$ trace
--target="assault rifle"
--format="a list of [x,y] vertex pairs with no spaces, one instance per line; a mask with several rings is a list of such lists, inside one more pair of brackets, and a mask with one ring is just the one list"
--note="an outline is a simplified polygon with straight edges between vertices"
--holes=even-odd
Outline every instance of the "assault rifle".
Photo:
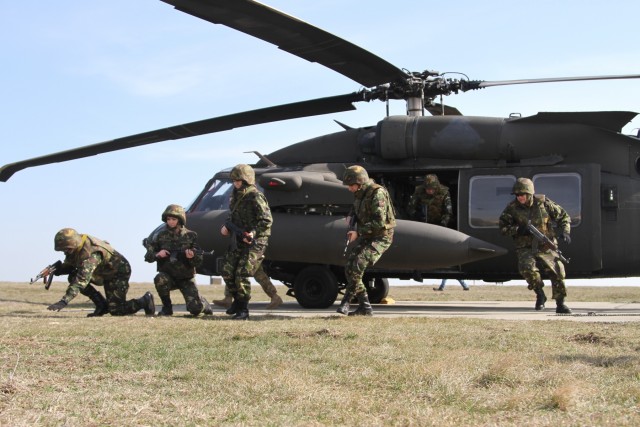
[[40,280],[40,279],[44,279],[45,286],[45,290],[49,290],[52,282],[55,271],[61,267],[62,262],[58,260],[54,263],[46,267],[37,274],[35,278],[30,279],[30,284],[32,284]]
[[353,212],[349,212],[351,213],[347,216],[348,222],[348,227],[347,236],[345,240],[345,244],[343,252],[343,256],[346,256],[349,243],[350,243],[349,238],[349,231],[355,231],[356,229],[357,219],[357,215]]
[[255,240],[251,237],[247,235],[247,232],[232,222],[230,221],[232,220],[227,219],[224,225],[230,232],[234,234],[243,241],[246,239],[250,240],[249,241],[248,245],[251,246],[255,245]]
[[179,256],[184,256],[186,259],[185,251],[188,249],[192,250],[194,253],[194,255],[213,255],[214,251],[213,250],[209,251],[205,251],[199,248],[171,248],[173,249],[164,249],[170,252],[170,262],[176,262]]
[[539,230],[528,220],[527,227],[531,233],[543,246],[547,247],[556,253],[559,259],[563,262],[567,264],[570,262],[570,259],[565,258],[560,250],[557,245]]

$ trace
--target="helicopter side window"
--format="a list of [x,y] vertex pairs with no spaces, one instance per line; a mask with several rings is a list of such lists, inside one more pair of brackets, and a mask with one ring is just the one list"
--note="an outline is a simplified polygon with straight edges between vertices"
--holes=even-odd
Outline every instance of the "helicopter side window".
[[574,227],[580,224],[581,220],[581,202],[582,198],[581,189],[581,178],[579,174],[575,173],[556,173],[552,174],[539,174],[534,176],[533,180],[536,193],[545,195],[565,209],[571,218],[571,226]]
[[204,212],[214,210],[226,210],[229,206],[229,202],[233,188],[233,183],[229,180],[215,180],[212,184],[210,188],[197,205],[191,210],[194,212]]
[[478,176],[472,177],[470,181],[469,198],[469,222],[471,227],[476,228],[498,228],[498,218],[507,204],[514,199],[511,193],[516,177],[512,175],[488,176]]

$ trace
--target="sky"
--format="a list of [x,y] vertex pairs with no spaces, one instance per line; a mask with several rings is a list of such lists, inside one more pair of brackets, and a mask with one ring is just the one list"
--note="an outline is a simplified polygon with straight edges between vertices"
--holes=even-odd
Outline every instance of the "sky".
[[[0,2],[0,45],[4,56],[0,70],[0,165],[178,124],[275,105],[349,93],[362,89],[357,83],[318,64],[308,62],[244,34],[189,16],[158,0],[91,0]],[[640,4],[637,0],[591,1],[422,1],[403,3],[374,0],[267,0],[267,4],[358,45],[399,67],[414,71],[464,72],[471,80],[503,80],[551,77],[640,74],[640,52],[637,29]],[[53,236],[64,226],[107,240],[132,263],[132,282],[151,282],[156,265],[145,263],[141,240],[160,223],[162,210],[173,202],[187,207],[215,172],[239,163],[254,163],[258,158],[244,152],[252,150],[268,153],[306,139],[340,130],[334,119],[354,127],[374,125],[385,115],[384,103],[360,103],[357,111],[279,122],[115,152],[69,162],[25,169],[0,186],[4,229],[0,243],[0,281],[26,281],[63,254],[53,251]],[[588,111],[619,110],[640,112],[640,79],[493,87],[448,97],[445,101],[467,115],[507,117],[513,112],[528,116],[541,111]],[[635,118],[622,133],[636,133],[640,127],[640,118]],[[391,114],[404,114],[404,102],[391,103]],[[197,283],[208,283],[208,278],[200,276]]]

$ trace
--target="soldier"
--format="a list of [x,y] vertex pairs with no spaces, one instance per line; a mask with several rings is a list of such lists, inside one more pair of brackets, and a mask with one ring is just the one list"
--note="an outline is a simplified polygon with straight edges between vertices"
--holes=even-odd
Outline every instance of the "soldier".
[[556,243],[553,222],[560,233],[560,238],[567,244],[571,243],[570,232],[570,217],[562,207],[543,195],[534,195],[534,184],[529,178],[518,178],[511,193],[515,195],[515,200],[509,203],[502,213],[499,219],[500,232],[504,235],[511,236],[515,243],[519,272],[528,284],[528,289],[533,290],[536,295],[535,310],[543,310],[547,299],[543,289],[544,285],[538,265],[550,278],[552,285],[552,298],[556,300],[556,313],[567,314],[572,312],[564,303],[566,295],[564,266],[555,253],[548,248],[538,244],[537,240],[531,235],[527,226],[529,221],[552,241]]
[[104,286],[106,296],[108,311],[112,316],[133,314],[143,308],[147,316],[152,316],[155,310],[154,299],[151,293],[147,292],[140,298],[126,301],[131,269],[129,262],[107,242],[86,234],[79,235],[73,228],[64,228],[54,235],[54,249],[65,253],[65,260],[58,265],[54,274],[59,275],[68,274],[69,285],[63,299],[47,307],[50,311],[60,311],[79,293],[89,296],[96,304],[97,310],[92,314],[99,316],[106,313],[98,312],[98,305],[96,296],[93,292],[100,294],[91,284]]
[[433,174],[426,175],[422,185],[417,186],[411,198],[408,210],[412,218],[432,224],[448,227],[453,217],[452,204],[449,189],[440,183],[438,177]]
[[[396,224],[392,202],[386,189],[369,179],[367,171],[362,166],[350,166],[345,172],[343,179],[343,184],[348,186],[349,191],[354,193],[355,198],[353,208],[350,216],[355,215],[356,230],[349,230],[347,234],[348,241],[352,242],[359,238],[354,248],[350,251],[345,267],[345,274],[347,281],[345,293],[337,312],[346,315],[372,315],[372,309],[362,278],[366,269],[374,265],[391,244],[393,239],[393,229]],[[349,314],[350,299],[355,295],[359,303],[358,309]]]
[[197,233],[186,228],[186,215],[183,207],[172,203],[164,211],[161,217],[166,226],[151,242],[146,241],[147,251],[145,255],[145,262],[157,262],[157,274],[154,279],[155,286],[163,305],[162,309],[158,312],[158,316],[171,316],[173,312],[170,291],[179,289],[185,300],[186,308],[192,315],[197,316],[202,313],[209,315],[213,314],[211,307],[205,298],[200,296],[195,281],[196,267],[202,263],[203,256],[197,245]]
[[[221,235],[228,236],[233,232],[231,243],[224,260],[222,275],[226,288],[233,300],[226,313],[233,316],[234,320],[244,320],[249,318],[248,304],[251,297],[251,284],[249,279],[255,275],[263,260],[271,230],[272,220],[271,212],[265,197],[255,186],[255,172],[249,165],[239,164],[234,167],[230,174],[234,188],[230,203],[230,212],[226,223],[221,227]],[[233,229],[241,231],[237,234]]]
[[[253,278],[259,283],[266,295],[270,297],[270,301],[266,308],[267,310],[275,309],[281,305],[283,301],[277,293],[277,290],[264,270],[264,269],[261,263]],[[232,298],[227,288],[225,287],[224,299],[212,301],[214,304],[225,308],[229,308],[232,302]]]

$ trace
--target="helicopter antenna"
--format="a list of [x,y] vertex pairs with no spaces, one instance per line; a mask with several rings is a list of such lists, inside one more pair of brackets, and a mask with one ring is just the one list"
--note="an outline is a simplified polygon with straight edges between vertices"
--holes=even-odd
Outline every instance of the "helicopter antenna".
[[276,167],[277,165],[270,160],[265,156],[259,152],[257,151],[248,151],[243,153],[253,153],[257,155],[260,159],[268,165],[268,167]]

